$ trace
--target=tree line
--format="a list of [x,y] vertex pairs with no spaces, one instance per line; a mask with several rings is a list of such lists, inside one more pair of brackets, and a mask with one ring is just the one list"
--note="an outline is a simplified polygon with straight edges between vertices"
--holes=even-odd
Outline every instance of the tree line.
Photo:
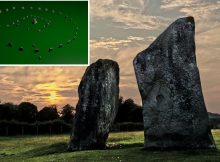
[[[62,107],[59,112],[56,105],[47,106],[38,111],[37,106],[32,103],[28,102],[23,102],[18,105],[11,103],[0,103],[0,135],[29,134],[41,134],[45,133],[49,134],[58,133],[65,133],[70,132],[75,115],[75,107],[68,104]],[[119,99],[119,106],[117,115],[112,130],[134,130],[143,128],[143,123],[142,110],[141,106],[137,105],[132,99],[128,99],[124,100],[122,96]]]
[[62,119],[64,121],[68,123],[70,123],[73,121],[74,117],[74,110],[75,108],[68,104],[63,107],[59,113],[56,106],[56,105],[47,106],[42,109],[39,111],[38,112],[37,106],[29,102],[23,102],[18,105],[12,104],[14,103],[6,103],[0,104],[0,120],[6,120],[8,121],[13,120],[22,122],[33,123],[37,121],[41,121],[42,122],[46,121],[50,121],[58,119]]
[[62,108],[60,112],[57,109],[56,105],[47,106],[42,109],[38,112],[37,106],[29,102],[23,102],[18,105],[11,103],[4,103],[0,104],[0,135],[11,135],[38,134],[51,134],[66,133],[70,131],[71,127],[71,123],[73,122],[74,118],[74,110],[75,108],[68,104],[63,107]]

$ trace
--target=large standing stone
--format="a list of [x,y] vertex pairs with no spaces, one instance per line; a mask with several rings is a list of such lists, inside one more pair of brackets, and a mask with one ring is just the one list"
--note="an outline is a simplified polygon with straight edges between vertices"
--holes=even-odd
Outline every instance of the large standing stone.
[[107,60],[99,60],[92,64],[87,68],[78,88],[79,99],[78,103],[76,107],[76,113],[75,120],[71,134],[70,144],[68,149],[71,151],[79,150],[94,149],[101,149],[105,148],[110,128],[113,123],[117,113],[118,108],[119,88],[119,69],[118,65],[115,61]]
[[177,20],[168,27],[149,47],[137,55],[133,62],[140,93],[142,98],[143,108],[143,113],[145,137],[145,148],[215,148],[215,146],[212,135],[210,131],[207,111],[205,105],[202,92],[199,73],[196,62],[194,37],[195,33],[195,25],[193,17],[185,17]]

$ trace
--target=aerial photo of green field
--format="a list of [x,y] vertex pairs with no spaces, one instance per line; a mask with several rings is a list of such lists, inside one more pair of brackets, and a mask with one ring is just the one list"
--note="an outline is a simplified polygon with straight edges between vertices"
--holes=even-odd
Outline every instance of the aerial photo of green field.
[[38,2],[28,1],[21,2],[11,1],[6,2],[0,2],[0,53],[0,64],[76,64],[88,64],[88,1],[72,1],[66,2],[58,1],[48,2],[42,1]]

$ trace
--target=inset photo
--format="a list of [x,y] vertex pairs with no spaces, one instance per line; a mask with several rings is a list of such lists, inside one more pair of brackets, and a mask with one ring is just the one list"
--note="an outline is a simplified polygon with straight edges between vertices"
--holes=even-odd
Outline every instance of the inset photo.
[[0,4],[0,64],[3,65],[88,65],[89,60],[88,33],[89,35],[88,25],[89,21],[88,16],[88,1],[1,1]]

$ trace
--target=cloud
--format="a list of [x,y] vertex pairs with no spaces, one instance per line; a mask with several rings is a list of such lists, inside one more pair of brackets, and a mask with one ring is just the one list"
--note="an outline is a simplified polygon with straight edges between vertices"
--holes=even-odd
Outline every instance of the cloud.
[[195,6],[195,5],[200,6],[201,4],[200,5],[201,0],[184,0],[186,1],[178,0],[162,0],[163,4],[162,6],[161,4],[161,8],[172,9],[180,7],[181,9],[184,5],[184,7],[188,7]]
[[220,50],[219,44],[220,42],[220,37],[215,33],[219,33],[220,31],[220,25],[216,27],[205,32],[201,33],[196,36],[197,49],[198,61],[199,64],[202,69],[203,70],[210,73],[211,72],[220,68],[219,61],[220,63],[220,54],[219,56]]
[[129,36],[125,39],[118,39],[110,37],[111,38],[106,38],[102,37],[98,39],[94,39],[90,41],[91,48],[94,49],[100,48],[108,50],[112,50],[116,51],[120,50],[129,46],[138,46],[136,45],[142,44],[147,42],[152,41],[156,38],[152,36],[147,37]]
[[90,43],[93,49],[94,48],[101,48],[114,50],[118,50],[118,49],[129,45],[127,44],[132,42],[133,41],[126,39],[128,40],[118,40],[111,37],[109,38],[101,38],[98,40],[91,40]]
[[135,41],[143,41],[145,39],[142,37],[129,36],[128,39],[128,40]]
[[[75,106],[77,99],[77,95],[76,91],[77,89],[83,73],[85,69],[84,67],[0,67],[0,90],[1,88],[0,100],[3,102],[13,102],[17,104],[23,101],[33,102],[40,108],[47,105],[53,104],[57,104],[58,106],[62,106],[68,103]],[[50,96],[52,93],[56,95],[57,100],[50,100]]]
[[190,15],[195,17],[197,28],[197,32],[203,32],[215,27],[219,25],[220,23],[220,16],[219,18],[220,10],[220,4],[218,0],[183,0],[185,1],[179,0],[163,0],[162,2],[161,9],[173,10],[177,10],[187,16],[189,16]]
[[117,23],[118,27],[125,29],[131,29],[129,28],[136,29],[141,29],[152,30],[158,28],[165,23],[166,23],[167,19],[161,16],[148,15],[144,14],[145,6],[144,8],[145,1],[143,0],[108,0],[102,1],[98,0],[94,0],[92,1],[91,2],[91,20],[92,22],[97,20],[98,19],[111,19],[113,23],[114,22]]
[[219,97],[220,89],[219,83],[220,77],[219,72],[220,66],[219,61],[220,63],[220,50],[219,46],[220,42],[220,39],[217,33],[219,33],[220,31],[220,25],[216,27],[209,30],[208,31],[197,34],[196,38],[197,48],[197,60],[200,71],[200,75],[203,89],[203,92],[207,107],[209,111],[219,112],[219,107],[220,95]]

